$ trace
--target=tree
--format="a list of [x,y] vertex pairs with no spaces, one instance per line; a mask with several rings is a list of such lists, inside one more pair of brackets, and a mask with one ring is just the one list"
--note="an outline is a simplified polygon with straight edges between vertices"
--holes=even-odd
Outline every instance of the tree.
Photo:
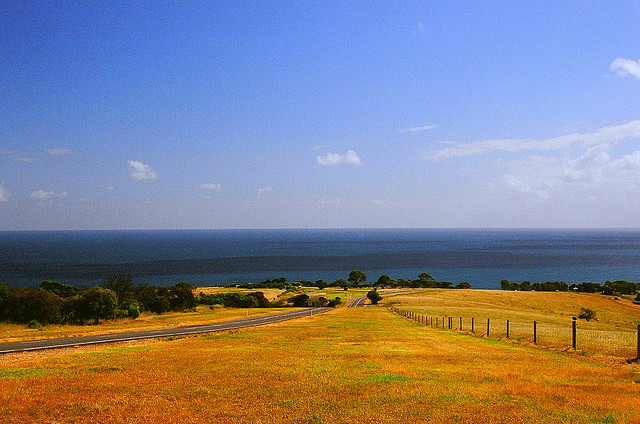
[[5,319],[19,323],[26,323],[35,320],[42,324],[47,324],[62,323],[62,317],[61,309],[63,300],[57,295],[44,290],[27,287],[25,288],[18,288],[11,290],[4,302]]
[[72,307],[74,319],[80,322],[85,322],[93,320],[96,325],[102,319],[113,319],[116,315],[116,310],[118,305],[116,293],[112,290],[100,287],[95,287],[89,290],[85,291],[74,299],[74,303]]
[[0,285],[0,321],[5,321],[3,320],[7,319],[5,311],[5,307],[7,303],[7,301],[11,292],[11,290],[8,286],[4,285]]
[[300,294],[288,300],[293,304],[294,307],[303,307],[307,305],[307,301],[309,300],[309,296],[305,294]]
[[390,276],[386,274],[382,274],[377,281],[377,284],[381,287],[383,288],[392,284],[392,280]]
[[435,281],[435,280],[429,273],[425,272],[422,273],[418,275],[418,277],[421,282],[424,282]]
[[374,305],[376,305],[379,301],[383,299],[375,289],[371,291],[370,290],[367,294],[367,297],[371,302]]
[[119,274],[113,274],[106,277],[104,287],[111,290],[116,293],[118,301],[120,304],[133,297],[134,297],[134,293],[135,287],[133,283],[133,279],[131,275]]
[[454,287],[457,289],[470,289],[471,287],[470,283],[466,282],[461,282]]
[[365,282],[367,280],[367,276],[363,271],[359,270],[356,269],[351,271],[347,280],[355,285],[359,285],[361,282]]
[[322,290],[328,286],[328,283],[325,281],[320,279],[316,281],[316,287],[320,290]]
[[67,298],[75,296],[79,294],[81,290],[78,287],[66,284],[61,283],[57,281],[46,280],[41,282],[40,287],[42,289],[55,294],[62,298]]
[[193,293],[194,287],[190,284],[184,281],[177,284],[169,288],[170,294],[170,300],[171,310],[176,311],[183,311],[186,309],[190,309],[196,307],[195,297]]

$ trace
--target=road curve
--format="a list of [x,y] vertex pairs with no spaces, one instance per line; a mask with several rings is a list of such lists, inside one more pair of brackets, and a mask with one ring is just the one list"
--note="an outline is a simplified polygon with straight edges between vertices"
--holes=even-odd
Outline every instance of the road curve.
[[177,336],[224,331],[236,329],[263,325],[280,322],[323,313],[334,308],[322,307],[324,308],[306,308],[285,312],[210,324],[172,328],[136,331],[110,334],[52,339],[0,343],[0,354],[59,348],[75,346],[109,343],[144,339]]
[[363,307],[364,305],[364,303],[367,298],[366,296],[362,296],[362,297],[353,298],[349,299],[348,306],[349,307]]

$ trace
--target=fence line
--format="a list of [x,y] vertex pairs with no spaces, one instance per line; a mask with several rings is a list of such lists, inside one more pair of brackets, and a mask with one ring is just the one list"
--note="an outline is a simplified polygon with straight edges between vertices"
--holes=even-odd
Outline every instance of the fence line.
[[515,339],[536,344],[541,342],[545,345],[566,348],[588,350],[640,360],[640,323],[636,331],[623,331],[588,329],[578,329],[577,320],[574,316],[570,324],[565,327],[550,324],[540,326],[537,320],[530,323],[514,322],[507,318],[504,327],[497,326],[488,316],[486,323],[486,327],[478,329],[476,325],[476,317],[472,316],[470,330],[464,331],[464,316],[458,316],[458,327],[454,328],[455,316],[433,316],[420,314],[416,312],[392,306],[389,308],[392,312],[425,326],[464,332],[468,334],[475,334],[485,337]]

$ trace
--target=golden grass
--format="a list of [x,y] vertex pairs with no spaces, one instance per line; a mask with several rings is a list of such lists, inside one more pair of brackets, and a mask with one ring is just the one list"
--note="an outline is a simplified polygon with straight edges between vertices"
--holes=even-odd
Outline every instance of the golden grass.
[[500,338],[506,336],[506,320],[510,321],[510,337],[524,341],[533,341],[533,322],[537,321],[538,344],[563,347],[572,346],[572,317],[580,315],[580,308],[585,307],[596,311],[597,319],[592,321],[578,320],[577,347],[580,349],[626,357],[635,357],[637,348],[636,328],[640,321],[640,307],[628,300],[595,294],[564,292],[519,292],[488,290],[436,290],[421,290],[389,296],[383,300],[383,304],[429,317],[437,318],[441,327],[443,317],[453,317],[454,328],[459,328],[459,318],[463,316],[463,330],[471,330],[471,319],[475,317],[475,330],[480,335],[486,333],[487,319],[490,319],[490,336]]
[[0,356],[0,416],[5,423],[39,422],[76,423],[369,423],[587,423],[640,422],[640,367],[624,363],[602,362],[590,357],[528,348],[420,326],[390,313],[386,308],[370,307],[351,309],[343,308],[318,316],[249,330],[168,340],[164,339],[34,353]]
[[247,316],[247,310],[249,317],[281,312],[288,308],[275,308],[263,309],[259,308],[249,309],[225,308],[217,306],[211,309],[207,306],[199,306],[196,311],[167,313],[159,315],[146,312],[136,319],[120,319],[103,322],[97,325],[48,325],[39,330],[27,328],[25,325],[0,323],[0,342],[82,336],[89,335],[106,334],[127,331],[157,329],[179,327],[190,325],[197,325],[243,318]]

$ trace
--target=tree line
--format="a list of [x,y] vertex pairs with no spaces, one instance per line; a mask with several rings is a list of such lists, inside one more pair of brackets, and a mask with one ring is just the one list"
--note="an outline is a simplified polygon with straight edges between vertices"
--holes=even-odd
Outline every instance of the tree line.
[[50,280],[43,281],[38,289],[30,287],[17,287],[13,288],[0,284],[0,321],[8,321],[17,323],[48,324],[80,324],[97,323],[101,320],[130,317],[135,319],[145,310],[157,313],[172,311],[182,311],[196,307],[196,300],[193,293],[194,287],[183,281],[172,286],[158,287],[143,285],[134,285],[131,276],[114,275],[106,278],[103,285],[86,289]]
[[[636,295],[640,290],[640,283],[636,283],[624,280],[608,281],[608,280],[603,283],[591,282],[585,282],[570,285],[563,281],[552,281],[531,283],[530,281],[524,281],[520,283],[512,282],[505,279],[500,282],[502,290],[523,291],[570,291],[590,293],[601,293],[605,295]],[[640,301],[640,295],[635,299]]]
[[351,271],[347,279],[338,279],[330,283],[324,280],[320,279],[313,282],[309,280],[298,281],[289,283],[284,277],[271,280],[266,280],[258,283],[230,284],[225,286],[250,289],[267,288],[286,290],[295,290],[300,287],[316,287],[321,290],[328,287],[335,288],[341,288],[345,290],[352,288],[378,287],[381,288],[456,288],[461,289],[472,288],[468,282],[462,282],[454,286],[452,282],[444,281],[438,281],[426,272],[419,274],[417,279],[407,280],[402,278],[394,279],[386,274],[381,275],[376,281],[367,282],[368,276],[362,271],[357,269]]

